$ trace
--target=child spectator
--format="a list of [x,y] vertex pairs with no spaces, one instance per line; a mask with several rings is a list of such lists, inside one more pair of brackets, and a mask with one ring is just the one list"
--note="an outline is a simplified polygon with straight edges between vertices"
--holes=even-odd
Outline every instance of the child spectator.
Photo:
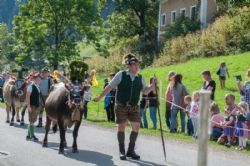
[[192,98],[189,96],[185,96],[184,101],[187,106],[186,105],[186,109],[185,111],[187,115],[188,118],[187,123],[187,132],[188,136],[193,136],[193,134],[194,134],[192,121],[190,117],[191,105]]
[[226,66],[226,64],[227,63],[223,62],[220,64],[220,68],[218,69],[217,74],[219,77],[221,88],[222,89],[226,88],[225,87],[226,76],[227,74],[228,78],[230,77],[229,74],[228,70]]
[[212,92],[211,95],[211,100],[214,100],[215,96],[214,95],[216,88],[216,84],[214,80],[212,79],[210,71],[206,70],[207,71],[203,71],[202,73],[203,79],[204,77],[203,89],[206,90],[210,90]]
[[84,97],[83,95],[84,103],[83,114],[85,119],[87,119],[88,109],[88,102],[91,101],[92,93],[90,90],[91,85],[87,84],[89,85],[86,85],[86,89],[84,91]]
[[223,128],[223,135],[218,139],[218,143],[221,144],[223,144],[224,142],[223,140],[225,136],[227,139],[227,143],[224,144],[226,145],[224,146],[230,147],[232,143],[234,138],[234,134],[235,130],[234,131],[236,117],[235,116],[233,112],[233,111],[236,107],[235,102],[235,96],[232,94],[227,94],[225,98],[225,100],[227,107],[225,110],[225,116],[226,116],[225,120],[221,125]]
[[198,137],[198,127],[199,111],[199,99],[200,97],[199,92],[195,91],[197,92],[193,92],[192,97],[191,107],[190,112],[190,116],[193,126],[194,132],[193,136],[196,140]]
[[241,150],[239,151],[246,149],[246,144],[248,135],[247,128],[248,130],[246,123],[246,116],[249,111],[248,104],[245,102],[240,102],[234,111],[236,112],[237,121],[236,122],[236,126],[237,126],[235,134],[239,139],[239,143],[238,150]]
[[[148,94],[149,102],[150,117],[152,121],[153,125],[153,129],[157,129],[157,108],[159,104],[158,100],[158,96],[156,95],[157,93],[156,94],[157,89],[156,88],[158,87],[155,88]],[[150,79],[150,85],[152,84],[154,79],[156,78],[152,77]]]
[[142,98],[140,102],[140,110],[141,124],[141,128],[148,128],[147,116],[146,115],[146,110],[149,104],[148,102],[147,95],[144,95],[143,93]]
[[223,131],[223,129],[220,124],[224,121],[224,117],[222,116],[220,112],[219,107],[215,102],[213,102],[210,107],[211,119],[211,133],[210,140],[216,140],[216,142],[221,135],[222,135]]

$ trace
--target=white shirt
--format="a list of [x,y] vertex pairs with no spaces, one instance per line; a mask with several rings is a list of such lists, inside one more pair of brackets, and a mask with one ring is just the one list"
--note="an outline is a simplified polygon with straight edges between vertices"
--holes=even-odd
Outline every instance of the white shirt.
[[90,90],[88,91],[84,91],[84,101],[91,101],[92,93]]

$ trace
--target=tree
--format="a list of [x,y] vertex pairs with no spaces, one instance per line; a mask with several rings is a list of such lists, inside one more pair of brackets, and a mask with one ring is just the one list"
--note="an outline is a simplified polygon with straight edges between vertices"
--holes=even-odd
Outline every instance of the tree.
[[8,63],[15,60],[15,56],[16,57],[18,53],[18,49],[17,48],[18,46],[16,41],[12,33],[9,33],[8,30],[7,24],[0,24],[0,57],[1,61],[0,62],[0,66],[3,66]]
[[225,12],[231,7],[237,7],[250,6],[250,0],[216,0],[217,5],[218,3],[219,11],[221,12]]
[[109,19],[106,25],[107,29],[107,33],[110,37],[114,39],[115,43],[120,40],[137,36],[139,37],[139,44],[143,47],[138,47],[138,51],[143,53],[148,52],[152,52],[152,50],[156,50],[156,46],[157,42],[156,43],[158,16],[158,12],[159,4],[157,0],[114,0],[115,8],[114,12]]
[[174,37],[181,36],[181,35],[185,35],[191,32],[194,32],[200,29],[200,23],[196,20],[198,19],[191,19],[187,17],[179,16],[181,17],[178,17],[175,23],[171,24],[166,27],[165,39],[168,40]]
[[100,18],[98,9],[93,0],[31,0],[20,7],[20,13],[15,17],[14,24],[14,32],[23,47],[22,51],[28,58],[33,60],[42,59],[43,61],[48,60],[53,65],[54,69],[57,69],[60,62],[64,61],[68,61],[74,57],[79,56],[76,47],[77,42],[84,39],[93,42],[99,48],[97,28],[100,23]]

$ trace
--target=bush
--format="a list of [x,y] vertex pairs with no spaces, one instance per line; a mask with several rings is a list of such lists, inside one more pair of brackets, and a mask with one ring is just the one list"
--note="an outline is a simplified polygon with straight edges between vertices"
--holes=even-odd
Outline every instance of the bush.
[[174,37],[181,36],[181,35],[185,35],[191,32],[194,32],[200,29],[200,23],[194,19],[190,19],[189,17],[185,17],[181,16],[179,17],[178,17],[175,23],[171,24],[166,27],[165,39],[168,40]]
[[243,7],[245,8],[238,9],[234,11],[234,14],[230,15],[221,16],[212,24],[205,30],[187,34],[186,36],[182,36],[166,41],[160,55],[159,59],[155,60],[153,66],[159,66],[168,65],[179,62],[184,62],[192,58],[201,57],[207,57],[223,55],[228,54],[235,54],[241,52],[245,52],[250,50],[250,7]]

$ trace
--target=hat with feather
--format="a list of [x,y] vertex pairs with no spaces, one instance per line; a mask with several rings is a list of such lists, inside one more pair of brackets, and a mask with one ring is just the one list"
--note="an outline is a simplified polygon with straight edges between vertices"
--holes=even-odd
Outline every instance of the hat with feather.
[[128,55],[127,53],[124,57],[123,55],[123,60],[122,64],[126,65],[130,65],[134,63],[140,63],[140,61],[134,54],[130,53]]

